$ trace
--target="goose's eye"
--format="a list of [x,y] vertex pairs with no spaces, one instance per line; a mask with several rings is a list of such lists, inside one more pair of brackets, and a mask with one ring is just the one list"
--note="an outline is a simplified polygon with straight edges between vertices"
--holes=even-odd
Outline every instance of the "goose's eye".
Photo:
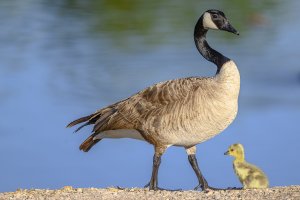
[[231,153],[233,150],[234,149],[230,149]]
[[218,15],[216,14],[212,14],[212,18],[214,19],[218,18]]

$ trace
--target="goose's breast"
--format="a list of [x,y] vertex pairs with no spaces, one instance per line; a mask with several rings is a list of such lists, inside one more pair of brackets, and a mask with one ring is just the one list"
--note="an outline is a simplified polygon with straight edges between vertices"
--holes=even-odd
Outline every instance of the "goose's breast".
[[183,132],[177,132],[177,145],[184,145],[183,143],[197,144],[205,141],[213,137],[221,132],[230,125],[235,118],[237,113],[238,107],[237,101],[227,101],[223,102],[219,101],[215,101],[211,102],[207,102],[207,106],[200,106],[196,113],[196,117],[189,120],[184,120],[185,128]]
[[231,100],[221,101],[213,100],[211,101],[204,101],[200,104],[193,102],[188,102],[185,104],[174,105],[171,112],[167,115],[156,116],[148,119],[144,127],[151,140],[169,145],[186,146],[191,146],[205,141],[220,133],[222,131],[233,121],[237,113],[237,100]]

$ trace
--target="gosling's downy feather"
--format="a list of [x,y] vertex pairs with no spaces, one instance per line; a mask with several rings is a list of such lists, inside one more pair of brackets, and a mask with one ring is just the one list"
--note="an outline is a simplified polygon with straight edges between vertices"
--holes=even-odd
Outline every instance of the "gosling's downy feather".
[[240,144],[234,144],[229,147],[229,148],[227,152],[224,154],[229,155],[230,155],[234,157],[233,165],[234,171],[238,177],[243,186],[244,189],[253,188],[265,188],[269,187],[269,182],[267,177],[263,171],[261,169],[254,165],[249,163],[245,160],[244,149],[242,145]]
[[236,160],[233,164],[234,168],[234,170],[243,186],[244,189],[253,188],[268,188],[269,184],[268,180],[266,176],[263,171],[256,166],[249,163],[245,161],[243,162],[236,162]]

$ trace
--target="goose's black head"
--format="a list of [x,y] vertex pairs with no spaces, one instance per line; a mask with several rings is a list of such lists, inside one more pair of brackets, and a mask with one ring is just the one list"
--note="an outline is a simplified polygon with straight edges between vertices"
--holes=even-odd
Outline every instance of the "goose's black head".
[[231,25],[223,12],[218,10],[212,9],[211,10],[207,10],[202,16],[202,22],[203,28],[208,30],[209,29],[223,30],[226,31],[239,35],[238,31]]

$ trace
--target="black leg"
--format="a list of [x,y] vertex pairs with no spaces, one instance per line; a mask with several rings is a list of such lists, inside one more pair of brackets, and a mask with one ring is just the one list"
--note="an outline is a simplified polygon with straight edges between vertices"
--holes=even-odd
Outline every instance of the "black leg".
[[195,190],[199,190],[197,189],[201,188],[203,192],[204,191],[208,189],[216,190],[220,190],[218,188],[214,188],[209,186],[206,180],[203,176],[199,168],[195,154],[190,154],[189,156],[188,154],[188,159],[198,179],[199,183],[200,184],[193,189]]
[[226,190],[242,190],[244,188],[242,187],[230,187],[226,188]]
[[167,147],[163,146],[154,146],[155,152],[153,158],[153,162],[152,173],[150,181],[145,187],[149,187],[149,190],[160,190],[162,189],[158,187],[158,170],[161,163],[161,157],[165,151]]
[[149,183],[144,186],[145,188],[148,187],[149,187],[149,190],[158,190],[175,191],[181,191],[181,189],[176,189],[172,190],[170,189],[166,189],[158,187],[158,171],[161,161],[161,154],[155,154],[153,158],[153,166],[151,179]]
[[155,153],[153,157],[153,162],[152,175],[149,183],[144,186],[145,188],[148,187],[149,187],[149,190],[160,190],[162,189],[158,187],[158,171],[161,161],[161,155]]
[[198,179],[199,183],[199,185],[194,188],[194,190],[198,190],[201,187],[202,190],[206,190],[208,187],[207,181],[206,181],[201,172],[199,168],[195,154],[190,154],[192,155],[188,155],[188,159]]
[[154,154],[153,161],[153,166],[151,179],[149,183],[149,190],[156,190],[160,189],[158,187],[158,171],[161,161],[161,155],[157,154]]

